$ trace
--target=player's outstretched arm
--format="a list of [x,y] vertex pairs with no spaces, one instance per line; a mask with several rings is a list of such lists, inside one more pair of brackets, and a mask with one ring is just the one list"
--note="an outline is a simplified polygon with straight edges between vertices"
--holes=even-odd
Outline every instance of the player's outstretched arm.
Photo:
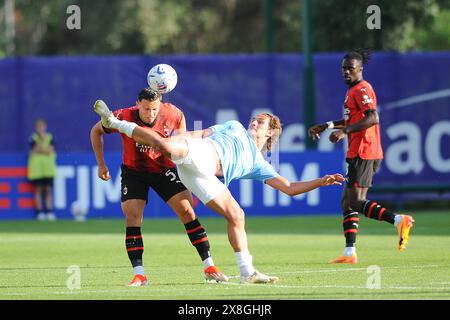
[[323,186],[337,185],[341,185],[345,178],[340,174],[333,174],[331,175],[325,175],[324,177],[308,181],[302,181],[292,182],[285,178],[281,176],[276,177],[265,181],[265,183],[274,188],[281,191],[289,196],[293,196],[307,192]]
[[332,129],[334,128],[339,129],[344,127],[344,123],[345,123],[343,119],[339,120],[336,120],[321,124],[317,124],[313,126],[308,129],[308,134],[313,140],[317,140],[320,139],[320,133],[321,133],[327,129]]

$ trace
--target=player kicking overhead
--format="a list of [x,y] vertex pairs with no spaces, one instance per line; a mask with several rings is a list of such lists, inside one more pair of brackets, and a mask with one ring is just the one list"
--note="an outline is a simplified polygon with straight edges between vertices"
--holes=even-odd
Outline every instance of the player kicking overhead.
[[379,128],[379,117],[376,110],[377,102],[375,93],[371,85],[363,79],[363,65],[370,60],[371,54],[369,50],[359,49],[346,54],[342,62],[342,72],[345,82],[349,87],[347,91],[344,103],[344,115],[343,119],[315,125],[309,129],[309,135],[314,139],[320,139],[320,133],[327,129],[340,129],[331,133],[329,138],[331,142],[335,143],[348,136],[348,151],[345,159],[348,164],[346,188],[344,190],[342,202],[344,235],[346,243],[343,255],[329,263],[358,263],[355,245],[359,219],[358,213],[362,213],[367,217],[381,221],[385,221],[397,227],[399,239],[398,250],[403,251],[408,243],[410,230],[413,226],[414,219],[408,215],[398,215],[388,210],[376,202],[366,198],[367,191],[372,184],[373,177],[379,167],[383,157]]
[[[150,146],[156,149],[176,163],[180,179],[187,188],[191,191],[208,207],[224,217],[227,222],[228,239],[234,251],[237,264],[240,270],[240,282],[245,283],[273,283],[279,279],[274,276],[269,276],[259,272],[255,269],[248,247],[245,226],[245,215],[242,209],[226,186],[234,179],[251,179],[260,180],[274,188],[292,196],[307,192],[322,186],[340,185],[344,178],[341,174],[327,175],[318,179],[302,182],[291,182],[279,175],[263,157],[261,151],[270,151],[281,133],[281,125],[278,117],[265,113],[252,118],[247,131],[242,124],[236,121],[230,121],[202,130],[194,131],[168,138],[164,138],[154,132],[138,126],[134,123],[117,119],[109,110],[104,101],[98,100],[94,106],[94,111],[101,116],[101,121],[105,127],[115,129],[141,144]],[[223,176],[223,184],[216,176]]]
[[[150,187],[166,202],[177,215],[184,225],[189,238],[201,258],[204,269],[204,276],[207,281],[229,281],[227,277],[215,266],[211,255],[209,241],[205,230],[198,220],[192,207],[192,196],[179,179],[175,164],[159,152],[148,147],[137,143],[128,137],[122,134],[123,150],[123,163],[121,167],[121,206],[126,218],[126,231],[125,242],[128,255],[134,271],[135,275],[129,286],[137,286],[146,285],[148,281],[145,275],[142,260],[144,245],[141,231],[144,208],[148,200],[148,193]],[[125,119],[147,130],[151,130],[160,136],[168,136],[175,132],[185,132],[186,124],[183,112],[171,103],[161,103],[161,95],[149,88],[145,88],[140,92],[135,106],[115,111],[114,115],[121,119]],[[103,153],[103,134],[118,131],[105,127],[99,122],[91,129],[91,141],[98,165],[98,175],[101,179],[106,181],[110,179],[109,170],[105,163]]]

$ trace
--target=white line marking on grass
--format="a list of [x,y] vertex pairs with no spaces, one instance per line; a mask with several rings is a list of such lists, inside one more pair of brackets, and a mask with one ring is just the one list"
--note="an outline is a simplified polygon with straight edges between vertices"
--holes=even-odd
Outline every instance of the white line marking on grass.
[[9,293],[4,295],[13,296],[26,296],[31,294],[28,293]]
[[[140,294],[145,293],[171,292],[182,291],[215,290],[219,288],[216,284],[212,284],[204,288],[203,286],[200,290],[198,287],[194,288],[158,288],[152,287],[152,283],[149,286],[133,288],[116,289],[108,290],[86,290],[82,289],[70,291],[63,291],[43,292],[39,292],[44,294],[65,295],[77,295],[91,293],[136,293]],[[36,293],[24,293],[13,292],[7,293],[0,294],[0,296],[5,295],[5,296],[24,295],[36,295]],[[144,287],[151,290],[144,291]],[[219,285],[223,283],[216,283]],[[200,286],[203,283],[199,283]],[[220,289],[224,289],[222,286]]]
[[[312,289],[317,288],[329,288],[362,289],[366,289],[375,292],[373,289],[369,289],[365,286],[345,285],[288,285],[266,284],[248,284],[250,283],[245,284],[230,282],[222,284],[226,285],[232,285],[251,286],[255,286],[261,288],[283,288],[287,289],[308,288]],[[450,287],[444,287],[422,286],[382,286],[381,289],[394,289],[407,290],[412,289],[412,290],[416,289],[418,290],[422,289],[443,290],[450,290]]]
[[[366,271],[368,267],[362,267],[358,268],[352,267],[354,268],[336,269],[327,268],[315,269],[307,269],[294,271],[276,272],[272,273],[275,275],[283,274],[287,274],[310,273],[316,273],[339,272],[343,272],[362,271]],[[437,267],[445,267],[447,266],[439,265],[417,265],[415,266],[407,266],[409,267],[402,266],[380,267],[383,269],[406,269],[410,268],[417,269]],[[230,279],[236,278],[240,278],[239,274],[236,276],[229,276]],[[273,274],[269,272],[268,272],[268,273]]]
[[[225,286],[240,286],[249,288],[251,287],[261,289],[281,288],[286,289],[363,289],[372,292],[376,292],[384,289],[393,290],[450,290],[450,286],[445,287],[423,286],[414,286],[410,285],[396,286],[392,285],[388,286],[383,286],[377,290],[369,289],[365,286],[349,285],[298,285],[264,284],[243,284],[236,282],[230,282],[226,283],[220,283],[219,286],[212,285],[206,288],[202,288],[201,290],[214,290],[219,289],[223,290]],[[64,291],[46,292],[47,295],[72,295],[93,294],[106,293],[110,294],[115,293],[133,293],[141,295],[146,294],[151,294],[151,296],[156,296],[162,292],[170,292],[172,296],[180,295],[181,292],[198,291],[198,288],[170,288],[162,289],[149,287],[150,290],[143,291],[135,288],[122,290],[90,290]],[[37,294],[33,293],[19,293],[13,292],[11,293],[0,294],[0,296],[33,296]]]
[[[275,274],[289,274],[306,273],[337,272],[362,271],[366,271],[368,267],[353,268],[355,267],[351,268],[339,269],[329,269],[325,268],[319,269],[309,269],[294,271],[278,272]],[[411,268],[415,269],[420,268],[418,269],[437,267],[445,267],[447,266],[439,265],[418,265],[414,266],[400,266],[382,267],[379,268],[383,269],[407,269]]]
[[[373,291],[365,286],[339,285],[288,285],[266,284],[242,284],[238,282],[222,282],[220,283],[208,284],[208,286],[200,289],[203,290],[209,290],[224,289],[223,285],[228,286],[238,286],[266,288],[276,288],[297,289],[301,288],[306,289],[334,288],[347,289],[367,289]],[[136,288],[123,288],[125,289],[103,290],[85,290],[83,289],[71,291],[62,291],[46,292],[46,294],[61,295],[76,295],[94,293],[134,293],[141,294],[144,292]],[[361,267],[359,268],[331,269],[324,268],[320,269],[306,269],[295,271],[278,272],[272,273],[276,275],[289,274],[314,273],[338,272],[361,271],[366,271],[367,267]],[[406,285],[402,286],[382,286],[381,289],[406,290],[419,290],[423,289],[434,290],[450,290],[450,286],[437,287],[431,286],[423,286]],[[144,291],[153,294],[160,292],[170,292],[174,294],[177,292],[199,291],[199,287],[193,288],[155,288],[150,284],[151,291]],[[447,265],[416,265],[412,266],[399,266],[381,267],[384,269],[418,269],[442,267],[447,267]],[[31,293],[11,292],[9,293],[0,293],[0,296],[32,296],[37,294],[35,293]],[[450,282],[432,282],[429,284],[445,285],[450,284]],[[236,279],[241,277],[238,275],[236,276],[230,276],[229,279]]]

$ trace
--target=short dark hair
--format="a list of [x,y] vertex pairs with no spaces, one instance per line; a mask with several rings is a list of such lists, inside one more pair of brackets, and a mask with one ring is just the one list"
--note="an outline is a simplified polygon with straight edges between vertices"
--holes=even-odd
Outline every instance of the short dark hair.
[[347,53],[344,57],[344,59],[354,59],[359,61],[363,64],[366,64],[371,59],[372,55],[372,50],[368,48],[357,48],[359,49],[355,49]]
[[151,101],[149,102],[155,101],[161,98],[161,94],[154,90],[149,87],[147,87],[140,91],[140,92],[138,96],[138,101],[146,100]]

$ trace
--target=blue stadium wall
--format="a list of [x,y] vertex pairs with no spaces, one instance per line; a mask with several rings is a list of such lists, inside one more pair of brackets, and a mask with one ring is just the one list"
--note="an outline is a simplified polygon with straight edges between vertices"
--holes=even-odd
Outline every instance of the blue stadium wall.
[[[106,161],[113,175],[112,181],[104,182],[96,178],[95,158],[91,152],[89,132],[98,119],[91,110],[95,99],[103,99],[113,109],[134,105],[137,93],[146,85],[146,74],[150,67],[158,63],[169,63],[177,70],[179,81],[174,91],[164,96],[164,100],[175,104],[185,112],[189,129],[208,126],[231,119],[237,119],[246,124],[250,116],[261,111],[271,111],[279,115],[284,125],[284,131],[280,143],[280,172],[292,179],[311,179],[330,172],[345,172],[343,160],[346,144],[329,144],[326,134],[319,142],[317,152],[305,151],[305,138],[303,120],[302,56],[292,54],[278,55],[115,56],[58,57],[19,57],[0,60],[0,214],[0,218],[32,218],[32,194],[25,177],[28,142],[36,118],[43,117],[47,119],[50,132],[54,133],[58,155],[58,177],[55,182],[55,204],[57,215],[70,218],[69,206],[77,199],[88,206],[90,217],[120,217],[120,181],[121,143],[118,135],[108,135],[105,140]],[[380,53],[364,68],[365,79],[371,82],[377,94],[385,159],[375,179],[376,184],[393,184],[397,185],[450,183],[450,53]],[[239,181],[232,184],[232,190],[248,215],[282,215],[328,213],[338,213],[342,187],[329,187],[292,199],[264,187],[259,182]],[[342,80],[340,66],[343,53],[316,54],[314,58],[317,108],[316,117],[318,122],[342,118],[346,87]],[[174,216],[152,192],[146,212],[147,217],[170,217]],[[195,207],[200,215],[213,215],[200,204]]]

